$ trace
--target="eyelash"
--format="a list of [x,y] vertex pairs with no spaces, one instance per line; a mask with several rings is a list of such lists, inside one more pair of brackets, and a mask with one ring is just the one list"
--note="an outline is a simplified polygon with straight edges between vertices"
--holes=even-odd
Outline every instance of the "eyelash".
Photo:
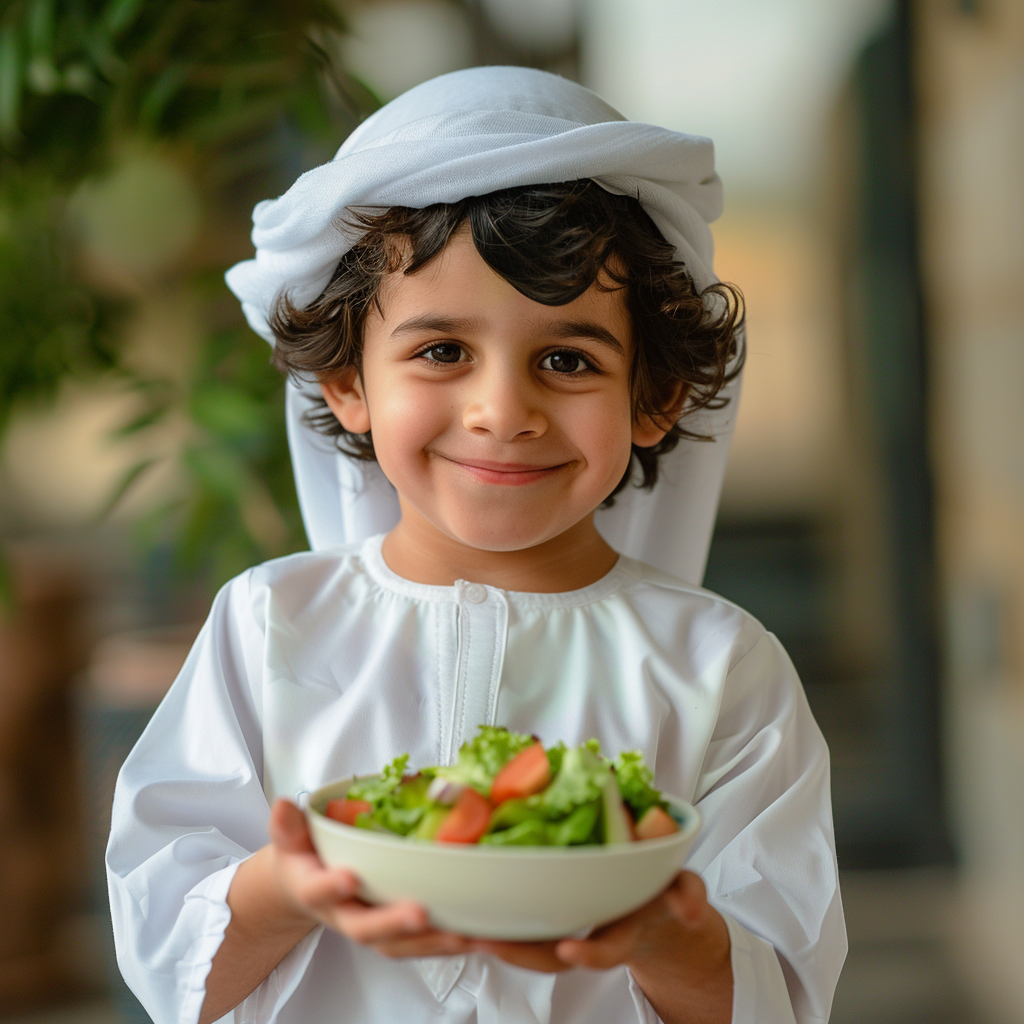
[[[572,372],[564,372],[551,369],[547,371],[566,378],[577,377],[601,372],[582,351],[568,348],[560,348],[546,353],[542,358],[541,363],[554,356],[567,355],[579,360],[583,368]],[[462,363],[461,359],[453,361],[434,359],[428,354],[433,350],[441,348],[456,347],[463,351],[457,342],[434,342],[421,349],[414,354],[413,358],[421,359],[434,366],[456,366]]]
[[456,347],[463,351],[460,345],[455,342],[434,342],[418,350],[412,358],[421,359],[435,366],[451,366],[458,365],[461,361],[450,362],[446,360],[440,360],[432,358],[427,354],[439,348]]
[[547,360],[554,356],[567,355],[579,360],[583,368],[571,373],[554,370],[547,371],[568,378],[600,373],[598,369],[585,353],[571,348],[563,348],[550,351],[543,357],[542,362]]

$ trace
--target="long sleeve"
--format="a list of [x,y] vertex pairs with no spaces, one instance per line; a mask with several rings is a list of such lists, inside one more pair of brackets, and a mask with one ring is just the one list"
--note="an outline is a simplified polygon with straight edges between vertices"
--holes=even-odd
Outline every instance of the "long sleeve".
[[[487,604],[460,603],[460,590],[410,583],[388,573],[375,538],[358,553],[290,555],[237,578],[222,591],[178,679],[123,767],[116,791],[107,866],[119,966],[156,1024],[194,1024],[201,1009],[208,971],[231,917],[225,900],[236,866],[267,842],[268,788],[288,794],[373,769],[403,751],[414,765],[434,764],[458,738],[448,733],[460,707],[470,723],[487,719],[572,743],[596,735],[610,751],[643,748],[661,787],[696,802],[705,822],[689,865],[704,876],[712,903],[726,916],[732,940],[736,1024],[813,1024],[825,1021],[846,948],[831,829],[827,752],[792,666],[777,642],[734,606],[625,559],[597,585],[567,594],[495,594],[509,606],[507,630],[493,629]],[[525,1024],[637,1019],[658,1024],[652,1009],[626,972],[566,973],[550,982],[471,957],[445,981],[430,964],[390,960],[319,928],[302,941],[233,1013],[236,1024],[304,1024],[321,1019],[325,1008],[343,1005],[350,1024],[426,1019],[463,1024],[486,1018]],[[497,684],[487,672],[459,674],[457,663],[471,657],[501,673]],[[477,616],[470,647],[460,631],[464,616]]]
[[703,876],[711,902],[726,916],[733,944],[734,1024],[815,1024],[828,1021],[832,996],[847,950],[832,827],[828,751],[788,657],[772,634],[766,634],[729,669],[716,726],[706,753],[695,801],[703,816],[704,826],[688,866]]
[[269,810],[262,786],[262,744],[260,722],[262,632],[254,615],[247,574],[227,585],[216,598],[212,611],[180,674],[121,770],[115,793],[106,862],[118,964],[127,982],[157,1024],[183,1024],[197,1020],[205,993],[206,978],[231,916],[225,898],[238,863],[266,843]]

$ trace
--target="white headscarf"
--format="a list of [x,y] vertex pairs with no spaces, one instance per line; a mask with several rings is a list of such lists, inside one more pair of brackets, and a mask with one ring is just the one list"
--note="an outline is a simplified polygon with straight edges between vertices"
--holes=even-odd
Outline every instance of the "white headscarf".
[[[253,213],[256,256],[231,268],[225,276],[254,330],[273,344],[267,317],[282,291],[299,307],[312,302],[328,283],[339,260],[359,237],[345,222],[346,207],[428,206],[515,186],[592,179],[610,192],[636,196],[701,289],[716,280],[712,269],[713,243],[708,224],[721,214],[722,196],[710,140],[629,121],[589,90],[556,75],[518,67],[479,67],[444,75],[413,88],[372,115],[348,137],[331,162],[304,173],[282,197],[258,203]],[[715,437],[713,442],[684,441],[661,461],[659,484],[650,492],[629,488],[617,495],[614,508],[598,511],[595,522],[612,547],[694,582],[702,580],[739,393],[737,380],[723,392],[732,400],[722,409],[700,411],[687,419],[689,429]],[[302,513],[312,548],[321,549],[358,541],[391,528],[399,519],[397,495],[376,464],[351,459],[301,421],[319,387],[313,382],[288,386],[287,409],[290,445]]]

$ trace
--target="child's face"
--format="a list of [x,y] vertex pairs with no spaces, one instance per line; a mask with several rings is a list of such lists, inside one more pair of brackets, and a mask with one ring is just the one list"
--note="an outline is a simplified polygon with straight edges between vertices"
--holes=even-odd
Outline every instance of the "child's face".
[[632,444],[653,445],[664,432],[651,422],[634,423],[630,398],[631,322],[622,291],[603,291],[595,286],[570,303],[552,308],[525,297],[487,266],[476,250],[467,229],[457,233],[441,255],[414,275],[392,274],[383,283],[379,299],[383,315],[374,310],[365,324],[362,375],[323,384],[325,399],[348,431],[371,431],[379,465],[400,494],[403,517],[471,547],[491,551],[518,551],[552,540],[587,518],[615,487],[628,466]]

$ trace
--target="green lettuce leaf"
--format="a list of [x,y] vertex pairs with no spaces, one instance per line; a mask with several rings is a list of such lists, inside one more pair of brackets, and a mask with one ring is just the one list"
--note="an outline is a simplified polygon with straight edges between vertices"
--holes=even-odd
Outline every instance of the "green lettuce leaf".
[[530,820],[546,821],[546,815],[533,798],[526,799],[510,799],[502,803],[492,814],[488,829],[489,833],[511,828]]
[[550,774],[552,779],[557,775],[561,767],[562,760],[567,749],[564,743],[560,741],[557,744],[546,751],[549,763]]
[[350,787],[348,795],[350,799],[363,799],[372,804],[372,811],[360,816],[356,825],[368,828],[381,827],[401,835],[407,835],[417,827],[432,804],[426,796],[430,780],[428,776],[420,774],[403,782],[404,771],[408,760],[407,754],[394,759],[379,776],[357,781]]
[[551,845],[561,846],[578,845],[601,842],[601,836],[596,834],[600,810],[600,800],[595,800],[577,808],[562,821],[549,823],[547,827],[549,841]]
[[358,780],[351,785],[347,794],[348,799],[361,799],[375,805],[381,800],[393,793],[401,784],[408,761],[408,754],[403,754],[398,757],[378,775]]
[[515,733],[504,728],[481,725],[476,737],[460,746],[458,761],[454,765],[436,769],[436,774],[440,777],[471,786],[484,796],[489,796],[494,777],[516,754],[536,742],[532,735]]
[[643,814],[653,806],[658,806],[666,810],[668,806],[657,789],[653,785],[653,774],[644,761],[640,751],[631,751],[620,754],[614,761],[615,774],[623,800],[632,813],[635,821],[639,821]]
[[[513,817],[519,817],[515,824],[488,833],[479,841],[484,844],[509,846],[530,845],[543,845],[566,846],[601,842],[599,831],[600,801],[595,800],[574,809],[568,816],[556,821],[550,821],[539,815],[535,809],[521,806]],[[521,804],[526,801],[514,801]]]
[[601,796],[603,786],[610,772],[610,764],[599,756],[590,745],[565,750],[559,771],[550,785],[541,793],[528,799],[535,802],[550,820],[567,817],[580,807],[598,800]]
[[574,845],[602,841],[598,829],[605,783],[611,778],[611,764],[602,759],[591,744],[561,751],[559,772],[546,790],[525,799],[509,799],[493,813],[488,835],[481,841],[497,845]]
[[541,817],[533,817],[524,820],[508,828],[486,834],[480,839],[481,844],[496,845],[548,845],[550,841],[549,836],[549,825]]

